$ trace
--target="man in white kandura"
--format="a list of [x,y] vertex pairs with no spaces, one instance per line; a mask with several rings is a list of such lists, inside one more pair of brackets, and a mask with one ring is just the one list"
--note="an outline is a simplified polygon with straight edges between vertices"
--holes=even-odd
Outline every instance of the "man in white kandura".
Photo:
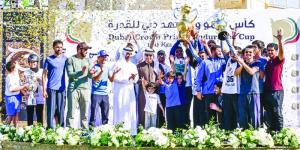
[[125,47],[122,52],[120,60],[118,60],[112,69],[115,70],[120,70],[115,76],[113,88],[114,95],[113,96],[113,107],[114,105],[113,112],[113,123],[116,124],[120,123],[124,123],[124,128],[130,130],[130,131],[132,135],[136,135],[137,133],[137,121],[136,102],[136,98],[134,90],[134,85],[138,80],[139,79],[136,65],[134,64],[130,61],[133,52],[133,48]]

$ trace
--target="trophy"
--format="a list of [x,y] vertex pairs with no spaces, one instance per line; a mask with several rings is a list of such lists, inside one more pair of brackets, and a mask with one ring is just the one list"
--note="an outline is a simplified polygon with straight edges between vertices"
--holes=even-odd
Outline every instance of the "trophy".
[[32,70],[28,70],[27,74],[25,75],[26,77],[27,83],[29,84],[28,91],[29,94],[27,100],[27,105],[36,105],[35,91],[37,90],[36,81],[37,83],[37,77],[36,77],[34,72]]
[[[193,25],[193,21],[197,18],[198,13],[197,9],[195,9],[191,10],[191,7],[186,4],[180,8],[178,8],[174,9],[174,16],[177,20],[178,18],[176,14],[176,12],[177,14],[180,10],[181,18],[176,27],[179,32],[179,38],[182,40],[186,40],[187,38],[188,32],[192,29]],[[192,16],[190,15],[193,14],[195,15],[191,18],[188,18]]]
[[223,13],[217,13],[215,16],[213,22],[212,20],[212,25],[213,23],[214,27],[218,33],[218,38],[221,42],[221,46],[222,45],[222,41],[226,41],[227,44],[231,52],[233,52],[234,55],[236,55],[236,51],[234,47],[231,44],[228,39],[229,33],[225,30],[227,26],[227,21],[225,19],[225,14]]

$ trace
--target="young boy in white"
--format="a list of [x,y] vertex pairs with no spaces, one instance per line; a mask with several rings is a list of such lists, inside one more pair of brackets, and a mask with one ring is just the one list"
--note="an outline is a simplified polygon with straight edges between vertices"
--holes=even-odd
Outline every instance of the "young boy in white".
[[165,114],[164,111],[163,107],[160,100],[159,95],[155,93],[156,87],[155,83],[151,82],[147,84],[146,82],[147,82],[146,80],[142,79],[142,82],[145,93],[146,102],[144,110],[145,112],[145,129],[147,129],[151,127],[156,127],[157,113],[157,106],[158,104],[161,110],[162,110],[163,114]]

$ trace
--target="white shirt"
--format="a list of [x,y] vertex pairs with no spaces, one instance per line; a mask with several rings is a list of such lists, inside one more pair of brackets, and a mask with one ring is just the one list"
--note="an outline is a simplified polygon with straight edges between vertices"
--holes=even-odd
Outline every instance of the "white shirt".
[[237,67],[237,61],[231,62],[231,58],[229,58],[228,62],[227,60],[226,68],[224,72],[224,76],[222,86],[221,92],[227,94],[235,94],[239,93],[240,81],[239,82],[240,78],[239,77],[234,75],[235,71]]
[[145,94],[146,102],[145,106],[144,111],[152,113],[152,114],[156,114],[157,112],[157,105],[161,103],[160,100],[159,95],[154,93],[155,94],[151,94],[147,92]]
[[18,73],[17,75],[13,74],[9,74],[6,76],[5,85],[5,95],[8,96],[18,95],[20,92],[21,91],[13,92],[12,92],[8,90],[12,87],[16,87],[20,86],[20,79]]

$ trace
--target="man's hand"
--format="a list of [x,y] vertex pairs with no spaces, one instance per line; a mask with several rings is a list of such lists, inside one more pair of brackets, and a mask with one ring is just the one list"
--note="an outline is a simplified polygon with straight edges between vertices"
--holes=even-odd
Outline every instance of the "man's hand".
[[240,63],[244,62],[244,61],[240,56],[236,55],[235,54],[232,58],[234,59],[232,60],[235,60]]
[[141,80],[142,83],[145,87],[148,83],[148,81],[143,78],[145,77],[142,77]]
[[116,74],[122,69],[118,67],[114,69],[113,74]]
[[22,86],[22,90],[27,89],[30,85],[27,83],[26,83]]
[[218,111],[217,110],[219,109],[217,105],[214,103],[210,103],[209,108],[210,106],[210,109]]
[[[96,72],[96,70],[94,68],[94,67],[90,69],[90,74],[95,74]],[[101,69],[101,71],[102,71],[102,70]]]
[[236,37],[240,34],[237,32],[237,28],[236,27],[233,31],[232,29],[232,39],[236,39]]
[[153,31],[153,33],[151,35],[152,38],[156,38],[157,36],[157,31]]
[[283,40],[282,39],[282,35],[283,37],[282,33],[282,29],[278,29],[280,30],[277,30],[277,35],[272,35],[279,41]]
[[43,90],[43,96],[45,99],[48,98],[47,90]]
[[202,100],[203,98],[203,96],[201,92],[197,92],[197,98],[198,100]]
[[174,58],[173,54],[172,56],[171,54],[169,58],[171,63],[174,63],[175,58]]
[[84,74],[87,68],[88,67],[84,66],[82,68],[82,73]]
[[186,65],[189,64],[190,60],[190,58],[188,57],[185,58],[185,63]]
[[131,77],[130,75],[129,80],[132,80],[130,79],[134,80],[137,74],[131,74]]

